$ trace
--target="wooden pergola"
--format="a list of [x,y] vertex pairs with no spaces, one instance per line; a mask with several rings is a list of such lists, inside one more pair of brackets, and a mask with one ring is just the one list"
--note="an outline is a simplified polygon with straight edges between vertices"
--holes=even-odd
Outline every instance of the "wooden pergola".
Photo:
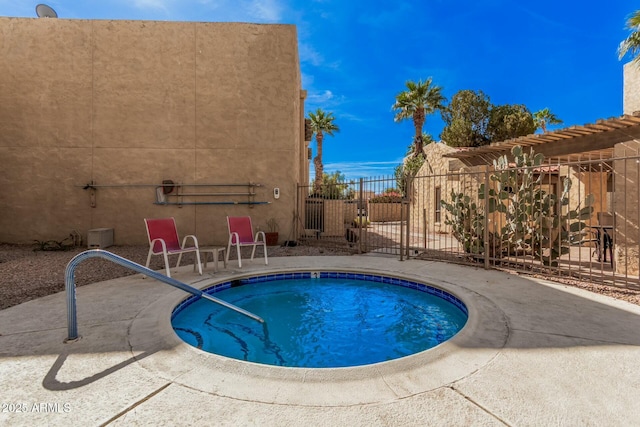
[[493,160],[509,153],[514,146],[533,147],[536,153],[542,153],[548,162],[580,162],[596,160],[608,160],[614,158],[614,147],[617,143],[640,139],[640,111],[636,111],[631,115],[624,115],[620,117],[607,119],[600,119],[596,123],[570,127],[541,134],[532,134],[487,145],[482,147],[466,148],[460,148],[457,152],[444,155],[446,157],[458,159],[467,166],[475,166],[492,164]]

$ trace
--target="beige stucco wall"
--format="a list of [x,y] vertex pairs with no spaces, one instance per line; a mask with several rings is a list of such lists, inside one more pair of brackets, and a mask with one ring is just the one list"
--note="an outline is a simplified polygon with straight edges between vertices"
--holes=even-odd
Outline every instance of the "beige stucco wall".
[[379,222],[402,221],[402,203],[381,203],[373,202],[375,203],[368,202],[368,219],[372,222]]
[[[63,239],[76,229],[86,238],[87,229],[114,227],[116,244],[146,244],[143,217],[176,216],[180,234],[195,233],[204,244],[225,243],[227,238],[225,215],[251,215],[257,227],[265,229],[268,218],[278,219],[281,240],[291,236],[297,182],[305,180],[304,106],[295,27],[290,25],[261,25],[253,24],[0,18],[0,206],[0,241],[29,243],[36,239]],[[157,184],[166,179],[185,184],[213,184],[260,183],[254,200],[272,202],[250,208],[244,205],[155,206],[155,188],[140,185]],[[89,192],[81,187],[90,182],[117,187],[97,187],[95,208],[90,206]],[[198,200],[243,201],[246,197],[197,198]],[[280,187],[280,199],[273,198],[273,187]]]
[[462,191],[466,194],[473,195],[477,194],[480,178],[475,174],[469,174],[473,169],[460,165],[459,169],[451,170],[451,162],[459,163],[452,159],[442,156],[457,150],[443,143],[431,143],[424,148],[426,160],[413,181],[413,189],[410,207],[410,219],[413,228],[421,233],[426,229],[429,233],[440,233],[449,232],[451,228],[444,224],[446,213],[441,207],[440,222],[436,221],[436,188],[440,188],[440,199],[450,202],[452,190],[456,192]]
[[[414,181],[414,194],[411,205],[411,219],[413,229],[423,232],[425,224],[428,232],[433,233],[449,232],[450,228],[444,224],[446,210],[441,209],[441,222],[435,221],[435,189],[440,188],[441,200],[451,202],[451,191],[462,192],[480,205],[484,202],[478,199],[478,191],[481,184],[485,183],[485,176],[488,171],[492,171],[493,167],[483,166],[469,167],[463,166],[458,162],[459,169],[451,170],[452,158],[442,157],[445,154],[456,150],[443,144],[431,144],[424,149],[429,161],[423,165]],[[546,191],[558,191],[558,196],[562,192],[561,182],[564,177],[571,178],[572,184],[569,194],[569,205],[562,209],[566,210],[584,206],[585,197],[589,194],[594,196],[592,219],[585,221],[593,225],[597,224],[596,213],[602,211],[606,212],[611,209],[607,204],[607,181],[608,175],[606,171],[602,172],[597,171],[585,172],[574,167],[562,166],[558,172],[547,174],[543,181]],[[489,214],[489,231],[495,231],[501,228],[505,223],[504,215],[498,212]],[[489,179],[489,188],[495,188],[495,183]],[[552,185],[556,185],[556,190],[552,190]]]
[[623,94],[623,110],[624,114],[632,114],[633,112],[640,111],[640,63],[629,62],[623,66],[623,87],[624,85]]
[[[585,207],[585,200],[589,195],[593,196],[593,201],[591,205],[593,208],[593,214],[589,219],[585,219],[584,222],[590,225],[597,225],[597,212],[610,212],[610,208],[607,204],[607,182],[609,174],[603,166],[602,170],[595,166],[593,171],[585,171],[575,167],[569,167],[563,166],[560,171],[560,176],[570,178],[572,185],[569,191],[569,206],[564,209],[573,209]],[[560,193],[563,188],[559,188]]]
[[[637,158],[640,154],[640,141],[629,141],[615,146],[615,157],[621,159],[614,161],[614,176],[615,188],[612,213],[614,214],[615,233],[614,240],[614,255],[616,271],[632,275],[640,274],[640,182],[640,171]],[[628,156],[630,158],[622,159]]]

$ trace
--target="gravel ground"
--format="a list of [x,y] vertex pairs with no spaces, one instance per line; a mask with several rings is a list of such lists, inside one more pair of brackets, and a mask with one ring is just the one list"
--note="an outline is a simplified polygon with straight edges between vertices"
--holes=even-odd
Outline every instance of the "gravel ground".
[[[65,251],[47,251],[33,250],[35,246],[0,244],[0,309],[4,309],[24,302],[64,290],[64,271],[67,264],[75,255],[87,249],[77,248]],[[106,260],[94,258],[83,262],[76,268],[76,284],[80,286],[137,273]],[[567,280],[564,284],[577,287],[640,305],[640,290],[600,285]],[[299,246],[295,247],[270,247],[268,251],[269,257],[312,255],[316,256],[329,255],[348,255],[348,253],[315,247]],[[140,264],[145,265],[149,246],[113,246],[108,248],[109,251]],[[151,262],[150,268],[158,270],[163,268],[162,256],[153,256]],[[182,266],[193,262],[193,254],[188,254],[183,257]],[[175,256],[169,260],[175,263]],[[236,258],[232,252],[231,259]]]
[[[64,273],[67,263],[76,255],[86,250],[83,246],[63,251],[50,251],[34,250],[35,246],[0,244],[0,310],[37,298],[59,292],[64,290]],[[75,273],[76,285],[80,286],[134,274],[135,272],[105,259],[93,258],[79,263]],[[316,247],[298,246],[296,247],[268,247],[268,257],[307,255],[348,255],[345,253]],[[146,263],[149,246],[111,246],[107,250],[142,265]],[[150,269],[159,270],[165,267],[161,256],[152,256]],[[193,254],[184,254],[181,265],[193,264]],[[177,257],[173,256],[169,258],[171,264],[175,265]],[[257,256],[261,255],[261,249],[257,249]],[[232,250],[230,259],[236,258]]]

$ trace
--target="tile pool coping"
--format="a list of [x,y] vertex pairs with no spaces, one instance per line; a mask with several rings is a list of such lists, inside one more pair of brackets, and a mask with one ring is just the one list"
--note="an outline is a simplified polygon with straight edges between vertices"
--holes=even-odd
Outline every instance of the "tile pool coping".
[[[392,285],[404,287],[432,295],[447,301],[458,308],[465,316],[469,317],[469,312],[466,304],[454,295],[444,290],[434,286],[412,280],[405,279],[386,275],[337,271],[294,271],[285,273],[263,274],[232,280],[222,282],[200,289],[204,292],[210,294],[214,294],[230,288],[234,286],[234,282],[240,282],[240,285],[262,283],[278,280],[287,280],[319,278],[322,279],[346,279],[367,281]],[[200,297],[193,295],[187,297],[176,306],[172,311],[171,317],[172,319],[185,308],[200,298]]]

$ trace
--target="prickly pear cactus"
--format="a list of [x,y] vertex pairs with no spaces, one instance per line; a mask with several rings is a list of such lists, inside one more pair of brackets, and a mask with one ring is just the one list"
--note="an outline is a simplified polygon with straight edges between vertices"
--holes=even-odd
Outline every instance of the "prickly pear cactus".
[[584,221],[590,217],[593,211],[593,195],[587,196],[581,205],[573,209],[569,208],[569,191],[572,184],[568,176],[562,181],[563,190],[560,196],[547,192],[543,188],[545,169],[540,167],[544,160],[544,156],[531,150],[529,154],[523,152],[521,147],[517,146],[512,149],[515,167],[509,167],[506,155],[493,162],[495,171],[490,178],[493,184],[487,193],[483,184],[480,189],[480,199],[487,197],[487,212],[491,214],[497,212],[504,214],[504,226],[500,228],[499,236],[501,243],[509,252],[520,251],[531,254],[545,265],[557,266],[559,257],[569,252],[570,245],[578,243],[584,238],[586,225]]
[[484,254],[484,227],[485,219],[484,210],[481,208],[467,196],[462,193],[456,193],[452,188],[451,193],[451,203],[441,199],[441,205],[448,213],[445,217],[445,224],[451,227],[453,236],[462,244],[466,253],[479,254]]

